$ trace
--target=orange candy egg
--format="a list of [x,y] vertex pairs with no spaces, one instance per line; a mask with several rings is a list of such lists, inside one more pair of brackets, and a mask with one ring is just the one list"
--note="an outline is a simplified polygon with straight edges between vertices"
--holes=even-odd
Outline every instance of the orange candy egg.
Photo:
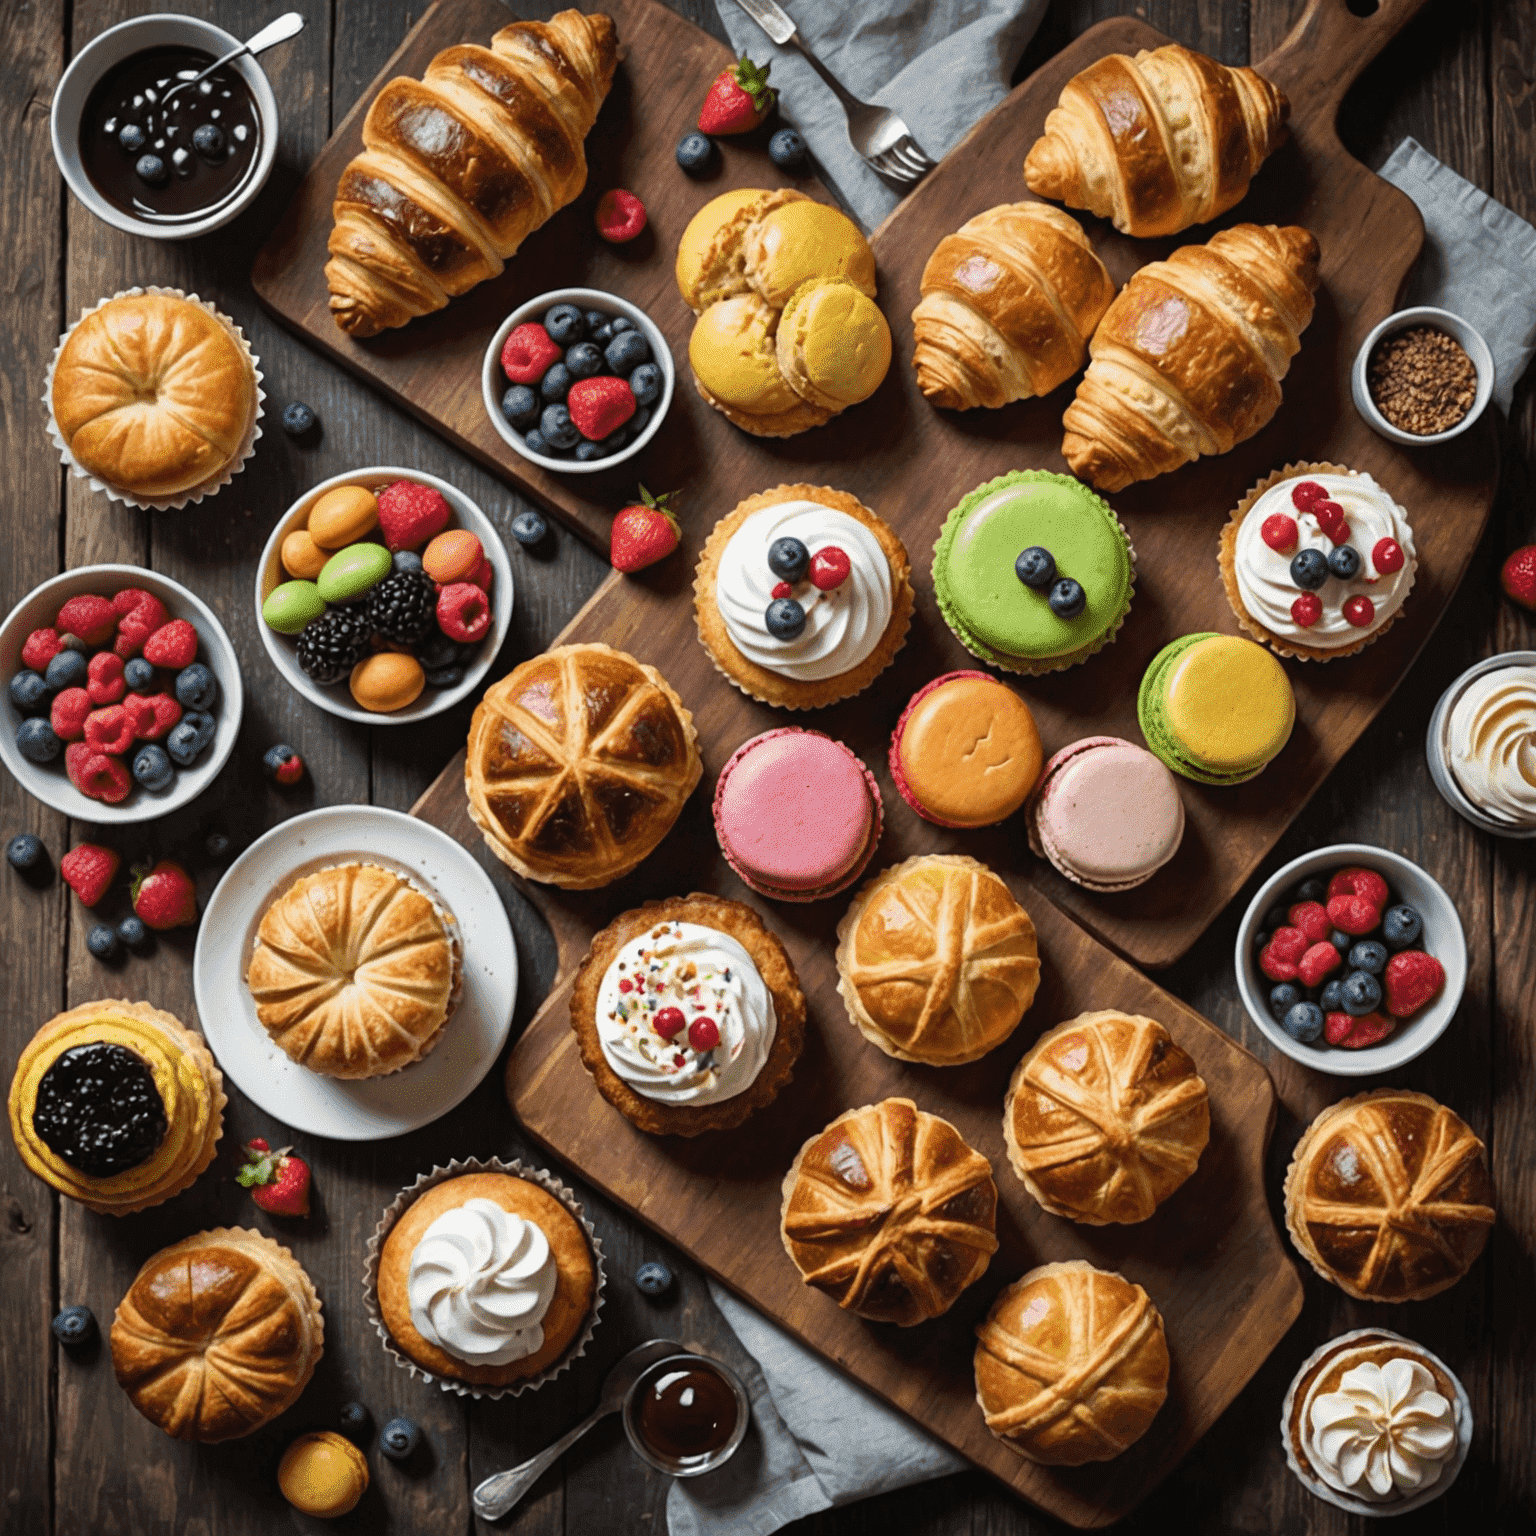
[[319,498],[311,509],[308,520],[308,531],[315,544],[326,550],[334,551],[360,540],[378,524],[378,503],[373,493],[364,486],[348,485],[335,488]]
[[473,532],[461,529],[444,531],[432,539],[423,554],[423,567],[427,575],[435,582],[446,584],[472,578],[472,574],[478,570],[484,558],[481,542]]
[[329,558],[330,552],[320,547],[306,529],[297,529],[286,536],[281,544],[280,557],[284,569],[291,578],[314,581]]
[[360,707],[373,712],[386,713],[397,711],[413,703],[421,693],[425,684],[424,672],[419,662],[412,656],[392,651],[383,651],[364,658],[353,669],[350,675],[350,687],[353,698]]

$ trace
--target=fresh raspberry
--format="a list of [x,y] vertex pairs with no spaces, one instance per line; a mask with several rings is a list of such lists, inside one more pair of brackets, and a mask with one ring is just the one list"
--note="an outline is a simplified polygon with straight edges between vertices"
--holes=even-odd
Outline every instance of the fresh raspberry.
[[1327,493],[1325,488],[1317,482],[1304,480],[1292,485],[1291,498],[1294,506],[1300,511],[1311,511],[1319,502],[1327,501]]
[[1382,538],[1374,545],[1371,556],[1371,562],[1377,574],[1391,574],[1401,569],[1405,562],[1404,552],[1398,542],[1390,538]]
[[771,597],[776,600],[791,597],[793,590],[792,585],[786,581],[779,581],[771,590]]
[[162,693],[151,696],[129,693],[123,701],[122,706],[133,727],[135,738],[141,740],[157,740],[181,720],[182,706],[170,694]]
[[1375,615],[1374,604],[1370,598],[1362,594],[1356,594],[1347,598],[1341,606],[1342,613],[1347,622],[1355,627],[1365,628],[1373,622]]
[[813,554],[809,568],[809,579],[818,590],[831,591],[841,586],[848,578],[851,568],[849,557],[840,547],[828,546]]
[[486,593],[476,585],[466,582],[452,583],[443,589],[439,597],[436,612],[439,626],[448,638],[458,643],[471,643],[482,639],[488,631],[490,623],[490,611]]
[[403,480],[386,486],[377,496],[379,524],[387,546],[393,552],[414,549],[432,539],[448,525],[451,514],[447,501],[435,488]]
[[118,616],[111,604],[106,598],[93,594],[81,594],[66,601],[59,611],[55,621],[55,628],[61,632],[74,635],[88,646],[102,646],[113,636]]
[[1384,878],[1376,869],[1360,866],[1347,866],[1336,871],[1330,879],[1327,889],[1327,897],[1348,894],[1362,896],[1379,909],[1385,909],[1389,902],[1390,896],[1389,886]]
[[1299,539],[1298,525],[1292,517],[1283,513],[1275,513],[1266,518],[1261,526],[1261,536],[1266,545],[1277,552],[1284,553],[1291,551],[1297,546]]
[[1501,567],[1500,580],[1503,591],[1514,603],[1536,612],[1536,543],[1518,548],[1509,555]]
[[84,688],[76,687],[63,690],[53,700],[50,711],[50,726],[61,741],[72,742],[80,740],[83,735],[85,722],[93,707],[88,691]]
[[1340,1012],[1326,1014],[1324,1034],[1329,1044],[1345,1049],[1361,1049],[1379,1043],[1393,1032],[1397,1021],[1375,1012],[1356,1017]]
[[54,628],[48,627],[31,631],[21,649],[20,660],[25,667],[41,673],[45,671],[49,662],[64,649],[62,638]]
[[610,189],[601,196],[596,207],[595,220],[597,231],[605,241],[616,244],[624,243],[637,237],[646,227],[647,217],[645,206],[638,196],[623,189]]
[[85,744],[95,751],[116,756],[126,752],[135,740],[133,721],[121,705],[114,704],[105,708],[94,710],[86,718],[83,732]]
[[116,804],[126,798],[133,784],[127,768],[118,758],[99,752],[83,742],[73,742],[65,750],[66,770],[70,781],[85,796],[110,804]]
[[1329,919],[1327,911],[1321,903],[1309,901],[1294,904],[1290,907],[1287,915],[1290,926],[1300,929],[1310,943],[1315,944],[1327,939],[1333,926]]
[[579,380],[573,385],[567,397],[566,405],[572,422],[588,441],[600,441],[610,436],[626,423],[635,413],[637,405],[629,382],[609,375]]
[[1327,906],[1327,915],[1331,923],[1345,933],[1357,937],[1365,935],[1376,929],[1380,921],[1380,909],[1364,896],[1346,893],[1330,897]]
[[1298,963],[1308,947],[1308,940],[1300,930],[1293,927],[1278,928],[1259,954],[1259,965],[1264,975],[1274,982],[1294,980],[1298,973]]
[[698,1016],[690,1023],[688,1031],[689,1044],[697,1052],[712,1050],[720,1042],[720,1033],[716,1021],[707,1016]]
[[1331,942],[1319,942],[1310,946],[1303,955],[1297,966],[1297,978],[1308,987],[1320,986],[1324,979],[1342,964],[1342,957]]
[[121,864],[120,854],[100,844],[82,843],[71,849],[60,861],[60,873],[84,906],[93,907],[105,896]]
[[1405,1018],[1416,1012],[1439,995],[1445,984],[1445,972],[1442,963],[1424,951],[1411,949],[1399,952],[1389,960],[1383,974],[1383,989],[1386,1011],[1396,1018]]
[[1321,600],[1315,592],[1303,592],[1293,602],[1290,609],[1293,620],[1302,628],[1309,628],[1316,624],[1322,615],[1323,607]]
[[663,1040],[670,1040],[683,1030],[686,1021],[682,1011],[673,1005],[658,1010],[652,1022],[655,1031]]
[[507,337],[501,355],[502,370],[510,382],[533,385],[538,383],[551,366],[563,356],[561,349],[550,337],[542,324],[531,322],[517,326]]
[[162,625],[153,631],[144,642],[142,652],[145,660],[156,666],[178,671],[191,664],[196,657],[198,648],[198,638],[196,628],[186,619],[177,619]]
[[495,571],[488,557],[482,556],[479,566],[473,574],[467,579],[483,591],[489,593],[493,583]]
[[99,707],[117,703],[127,691],[122,657],[114,652],[102,651],[93,656],[88,665],[87,691],[92,702]]
[[150,635],[167,623],[168,615],[163,603],[152,594],[141,589],[127,588],[117,593],[113,599],[113,607],[119,616],[117,636],[113,649],[124,661],[138,654]]

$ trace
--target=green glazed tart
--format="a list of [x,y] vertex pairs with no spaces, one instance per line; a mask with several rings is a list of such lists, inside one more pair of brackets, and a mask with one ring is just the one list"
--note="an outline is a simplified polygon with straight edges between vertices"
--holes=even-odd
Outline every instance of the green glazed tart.
[[[1112,640],[1128,612],[1133,594],[1136,556],[1125,531],[1108,503],[1072,477],[1043,471],[1015,471],[978,486],[949,513],[936,544],[933,571],[936,600],[947,624],[968,651],[994,666],[1031,676],[1061,670],[1082,662]],[[1087,597],[1083,609],[1071,618],[1058,617],[1048,602],[1047,591],[1026,587],[1014,570],[1018,556],[1033,545],[1047,549],[1054,558],[1057,577],[1078,581]]]

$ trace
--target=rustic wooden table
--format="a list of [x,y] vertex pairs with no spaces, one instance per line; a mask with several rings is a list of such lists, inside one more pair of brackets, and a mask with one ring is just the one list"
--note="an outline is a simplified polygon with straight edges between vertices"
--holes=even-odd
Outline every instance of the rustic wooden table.
[[[279,165],[257,206],[229,229],[179,248],[132,239],[97,222],[66,195],[48,147],[48,102],[72,49],[143,6],[131,0],[2,0],[0,13],[0,303],[0,459],[10,491],[0,608],[64,567],[112,560],[148,564],[192,586],[220,613],[247,670],[242,738],[218,785],[185,813],[111,840],[131,859],[153,852],[189,858],[205,898],[219,876],[200,848],[216,826],[243,845],[284,817],[317,804],[363,802],[407,808],[430,782],[467,725],[469,708],[423,727],[371,730],[342,724],[302,703],[276,676],[262,652],[249,602],[254,561],[273,519],[306,486],[369,462],[414,465],[459,483],[507,528],[518,498],[277,328],[252,299],[248,265],[311,158],[420,10],[408,0],[305,0],[306,32],[265,60],[283,115]],[[381,1421],[402,1411],[424,1424],[432,1468],[412,1478],[375,1455],[373,1488],[340,1531],[421,1533],[477,1530],[468,1491],[483,1475],[526,1458],[591,1407],[604,1369],[633,1341],[659,1332],[740,1358],[698,1274],[630,1218],[586,1193],[609,1258],[611,1306],[587,1360],[534,1398],[475,1405],[420,1388],[387,1361],[367,1325],[359,1293],[362,1247],[382,1205],[419,1171],[453,1155],[535,1155],[509,1120],[496,1071],[448,1122],[379,1146],[315,1143],[316,1212],[307,1223],[282,1225],[259,1215],[233,1179],[235,1147],[254,1134],[282,1134],[234,1090],[219,1162],[186,1196],[125,1222],[95,1216],[50,1194],[0,1137],[0,1391],[0,1531],[17,1536],[156,1536],[177,1531],[229,1536],[309,1527],[279,1499],[271,1472],[287,1435],[360,1397]],[[1536,389],[1526,382],[1505,433],[1502,496],[1466,583],[1412,676],[1290,832],[1266,870],[1306,848],[1343,839],[1380,843],[1422,860],[1458,900],[1473,956],[1467,996],[1448,1038],[1393,1080],[1433,1092],[1464,1115],[1488,1142],[1502,1216],[1482,1263],[1452,1292],[1403,1310],[1356,1305],[1309,1275],[1302,1319],[1216,1427],[1123,1528],[1138,1531],[1341,1533],[1359,1525],[1303,1492],[1286,1470],[1275,1431],[1281,1395],[1298,1362],[1324,1338],[1370,1321],[1402,1328],[1442,1355],[1465,1380],[1478,1422],[1471,1460],[1451,1495],[1404,1522],[1404,1530],[1536,1531],[1536,1045],[1536,844],[1500,843],[1472,831],[1433,792],[1421,746],[1428,713],[1444,684],[1482,654],[1536,643],[1536,626],[1497,597],[1496,564],[1507,547],[1533,538]],[[36,399],[59,330],[101,295],[152,281],[211,296],[246,328],[265,370],[270,430],[249,470],[207,508],[155,517],[118,509],[60,471]],[[61,1305],[84,1302],[106,1321],[140,1262],[164,1243],[203,1227],[241,1222],[280,1232],[315,1278],[327,1305],[327,1355],[300,1405],[271,1432],[213,1449],[171,1444],[134,1413],[112,1380],[109,1359],[67,1360],[51,1345],[47,1322]],[[1375,165],[1405,133],[1528,218],[1536,218],[1536,4],[1531,0],[1431,5],[1376,62],[1344,108],[1344,141]],[[109,973],[86,953],[81,910],[61,884],[36,892],[0,871],[7,995],[0,1060],[6,1071],[33,1029],[57,1010],[104,995],[144,997],[192,1019],[190,930]],[[504,1527],[528,1536],[662,1529],[668,1482],[637,1462],[611,1420],[566,1457]],[[1022,67],[1029,70],[1094,20],[1131,9],[1174,37],[1235,63],[1275,46],[1299,5],[1286,0],[1054,0]],[[971,1472],[809,1519],[800,1532],[1030,1533],[1062,1529]],[[563,533],[547,559],[516,559],[517,611],[497,671],[544,647],[600,580],[602,559]],[[1234,993],[1229,960],[1241,897],[1163,982],[1266,1059]],[[1344,1087],[1276,1057],[1269,1062],[1286,1106],[1270,1154],[1275,1191],[1300,1126]],[[38,832],[55,856],[90,833],[35,804],[8,777],[0,785],[0,833]],[[552,973],[548,938],[528,909],[514,912],[524,976],[516,1024],[527,1019]],[[259,757],[280,738],[304,753],[311,778],[287,796],[263,783]],[[271,0],[196,0],[192,8],[247,36],[277,9]],[[665,1305],[646,1303],[628,1281],[640,1261],[668,1259],[682,1283]],[[325,424],[319,446],[298,448],[274,428],[283,404],[307,400]],[[711,0],[671,0],[689,18],[720,34]]]

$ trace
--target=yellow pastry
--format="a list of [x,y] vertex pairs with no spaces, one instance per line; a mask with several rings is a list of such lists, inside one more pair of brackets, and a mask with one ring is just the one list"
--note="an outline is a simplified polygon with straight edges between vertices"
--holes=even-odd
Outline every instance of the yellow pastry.
[[889,326],[877,305],[848,278],[812,279],[799,286],[782,313],[775,343],[779,370],[799,395],[833,413],[867,399],[883,381],[890,364],[892,346]]
[[679,242],[674,273],[681,296],[697,314],[723,298],[747,291],[744,236],[755,220],[785,203],[804,200],[804,195],[790,189],[770,190],[743,188],[724,193],[707,203],[690,221]]
[[745,240],[744,268],[747,281],[771,306],[782,309],[802,284],[814,278],[845,277],[860,291],[873,299],[876,289],[875,261],[869,245],[855,224],[836,208],[803,198],[782,203],[755,218]]
[[325,1519],[335,1518],[352,1511],[369,1485],[368,1462],[360,1449],[335,1431],[320,1431],[303,1434],[287,1448],[278,1466],[279,1489],[290,1504],[304,1514]]
[[790,435],[824,423],[830,414],[800,397],[788,384],[780,370],[773,338],[779,315],[754,293],[742,293],[712,304],[698,319],[689,342],[689,357],[699,394],[735,424],[760,436]]

